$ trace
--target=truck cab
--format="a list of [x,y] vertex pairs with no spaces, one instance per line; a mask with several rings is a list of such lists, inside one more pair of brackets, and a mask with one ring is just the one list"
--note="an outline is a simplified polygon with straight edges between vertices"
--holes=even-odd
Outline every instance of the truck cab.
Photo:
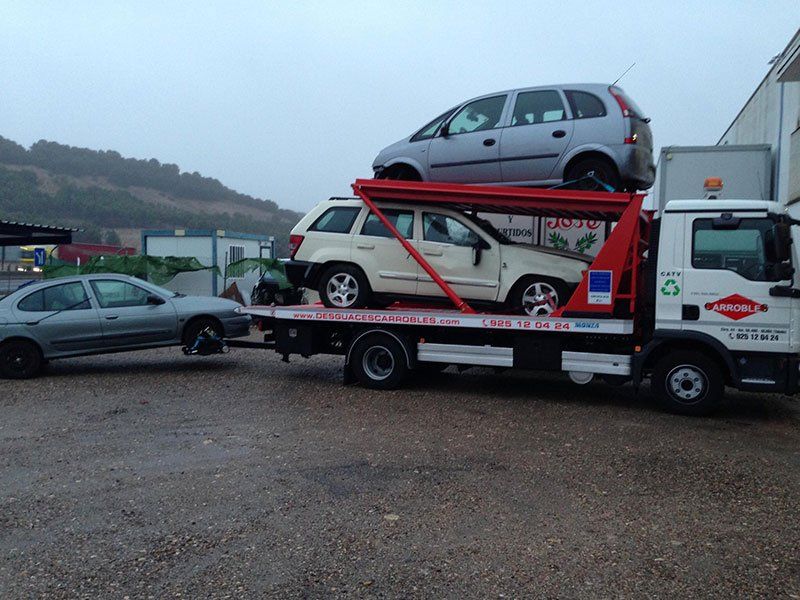
[[[703,200],[675,200],[667,204],[660,219],[654,278],[655,316],[652,339],[645,350],[652,365],[665,348],[703,355],[715,363],[725,384],[747,390],[792,393],[797,389],[800,340],[796,326],[800,312],[800,290],[796,286],[795,266],[799,260],[793,239],[797,234],[797,222],[791,219],[780,204],[768,201],[707,199]],[[691,403],[704,386],[702,379],[710,375],[684,359],[685,365],[675,364],[673,369],[653,379],[657,385],[666,385],[673,398]]]

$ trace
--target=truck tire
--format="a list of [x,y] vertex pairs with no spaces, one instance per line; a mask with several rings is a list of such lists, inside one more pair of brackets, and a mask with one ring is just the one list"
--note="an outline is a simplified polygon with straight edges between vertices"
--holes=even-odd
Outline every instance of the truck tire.
[[676,351],[663,357],[656,363],[651,380],[651,388],[660,405],[667,411],[679,414],[698,416],[710,414],[719,407],[724,393],[724,380],[721,369],[715,361],[697,351]]
[[362,308],[368,306],[371,301],[372,293],[366,278],[360,269],[354,266],[345,264],[340,264],[329,267],[320,277],[318,289],[320,298],[325,306],[331,308]]
[[364,386],[373,389],[389,390],[399,388],[409,372],[406,353],[402,345],[391,335],[381,332],[375,332],[363,336],[357,339],[350,351],[348,365],[356,379]]
[[7,379],[26,379],[31,378],[38,374],[41,370],[43,361],[41,352],[35,343],[24,340],[11,340],[0,345],[0,377]]

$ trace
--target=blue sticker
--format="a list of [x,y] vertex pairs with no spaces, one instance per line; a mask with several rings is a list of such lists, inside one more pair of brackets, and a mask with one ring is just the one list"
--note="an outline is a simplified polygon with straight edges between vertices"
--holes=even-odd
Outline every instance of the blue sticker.
[[601,271],[599,270],[589,270],[588,295],[588,304],[610,305],[612,302],[612,271],[608,270]]

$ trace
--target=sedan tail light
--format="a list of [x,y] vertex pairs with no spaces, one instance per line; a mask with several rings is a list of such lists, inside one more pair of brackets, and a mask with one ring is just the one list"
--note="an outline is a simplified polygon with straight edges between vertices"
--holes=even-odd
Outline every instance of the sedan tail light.
[[301,235],[291,234],[289,242],[289,256],[293,259],[297,252],[305,237]]

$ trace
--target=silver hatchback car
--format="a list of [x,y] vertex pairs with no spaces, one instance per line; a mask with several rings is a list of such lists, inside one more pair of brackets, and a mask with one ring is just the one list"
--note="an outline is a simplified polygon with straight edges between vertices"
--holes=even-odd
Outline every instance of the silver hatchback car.
[[182,344],[189,345],[208,327],[221,337],[248,336],[251,318],[233,311],[240,305],[234,301],[215,297],[193,297],[181,295],[130,276],[107,274],[98,274],[52,279],[26,286],[0,300],[0,378],[26,378],[36,375],[44,361],[66,357],[141,349]]
[[567,84],[519,89],[490,94],[469,100],[445,112],[410,136],[383,149],[372,163],[376,178],[466,183],[536,186],[553,186],[568,182],[580,189],[603,189],[598,179],[616,190],[646,189],[652,186],[655,175],[652,137],[649,120],[620,87],[604,84]]

